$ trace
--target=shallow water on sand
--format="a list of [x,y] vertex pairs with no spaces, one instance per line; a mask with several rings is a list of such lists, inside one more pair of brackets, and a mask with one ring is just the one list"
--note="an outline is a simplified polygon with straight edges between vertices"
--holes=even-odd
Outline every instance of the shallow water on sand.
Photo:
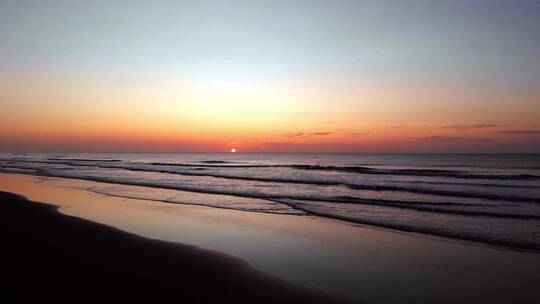
[[[75,178],[105,182],[109,184],[91,189],[98,193],[121,197],[141,198],[177,204],[191,204],[253,212],[299,215],[314,215],[356,223],[480,242],[521,249],[540,251],[540,155],[536,154],[360,154],[116,154],[0,154],[0,170],[7,172],[21,172],[39,175]],[[146,186],[134,189],[132,185]]]
[[[48,178],[16,174],[0,174],[0,190],[22,194],[30,199],[59,205],[62,213],[85,218],[148,237],[194,245],[240,257],[258,269],[300,285],[323,290],[363,301],[385,303],[454,303],[475,301],[497,303],[530,303],[536,300],[540,274],[540,259],[538,253],[508,250],[420,234],[403,233],[317,217],[240,211],[117,197],[93,192],[96,188],[111,187],[107,184],[74,179]],[[187,200],[203,200],[198,193],[162,190]],[[125,191],[133,192],[144,191],[144,187],[128,185]]]

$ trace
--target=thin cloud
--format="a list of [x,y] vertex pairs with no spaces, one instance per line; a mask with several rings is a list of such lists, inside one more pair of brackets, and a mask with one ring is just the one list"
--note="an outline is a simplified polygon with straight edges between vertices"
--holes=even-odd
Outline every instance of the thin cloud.
[[490,138],[467,137],[463,137],[441,136],[428,136],[430,137],[425,137],[416,139],[414,140],[422,142],[441,143],[462,142],[490,142],[494,140]]
[[540,134],[540,130],[503,130],[499,131],[496,131],[492,133],[501,134],[520,135],[527,135],[536,134]]
[[447,129],[451,129],[464,130],[473,129],[492,128],[496,128],[500,126],[496,124],[486,123],[480,123],[478,124],[456,124],[444,126],[442,128]]
[[307,132],[291,132],[283,134],[281,137],[287,139],[303,139],[307,138],[324,136],[333,135],[338,135],[350,137],[355,137],[360,136],[368,134],[364,132],[358,132],[353,130],[345,129],[336,129],[332,131]]
[[292,138],[301,137],[305,136],[305,133],[301,132],[290,132],[292,133],[287,133],[283,135],[283,137],[288,138]]
[[278,151],[282,150],[305,151],[339,151],[345,149],[349,149],[354,145],[351,143],[301,143],[279,142],[265,142],[260,144],[263,148]]
[[313,132],[309,133],[299,132],[291,132],[283,135],[284,138],[289,138],[287,139],[296,138],[305,138],[317,136],[324,136],[334,134],[331,132]]
[[428,137],[420,138],[417,140],[424,141],[454,141],[461,140],[464,138],[460,137],[456,137],[442,136],[432,136]]
[[352,145],[349,143],[300,143],[280,142],[264,142],[260,144],[262,145],[273,146],[281,145],[290,146],[335,146]]
[[340,129],[336,129],[334,130],[334,134],[341,134],[350,137],[354,137],[361,136],[369,134],[365,132],[360,132],[356,130],[352,129],[348,129],[342,128]]

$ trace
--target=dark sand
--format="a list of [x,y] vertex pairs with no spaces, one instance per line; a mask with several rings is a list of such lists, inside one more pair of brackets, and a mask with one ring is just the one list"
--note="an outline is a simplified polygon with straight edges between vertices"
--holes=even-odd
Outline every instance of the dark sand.
[[298,287],[255,270],[240,259],[191,246],[148,239],[85,220],[60,214],[54,206],[28,201],[22,197],[0,191],[0,265],[2,280],[0,291],[2,298],[14,296],[20,300],[35,299],[61,301],[101,301],[106,300],[196,303],[337,303],[343,300],[314,291]]

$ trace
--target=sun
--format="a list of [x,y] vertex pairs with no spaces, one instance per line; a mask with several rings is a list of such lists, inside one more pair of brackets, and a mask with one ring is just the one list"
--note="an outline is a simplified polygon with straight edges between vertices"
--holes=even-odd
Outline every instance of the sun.
[[236,153],[237,151],[237,149],[235,148],[231,148],[230,151],[232,153]]

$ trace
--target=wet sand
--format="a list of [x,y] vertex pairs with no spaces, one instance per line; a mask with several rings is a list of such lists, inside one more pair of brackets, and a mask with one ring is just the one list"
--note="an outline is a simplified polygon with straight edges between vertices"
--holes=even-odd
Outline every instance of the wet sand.
[[[380,303],[461,303],[465,302],[496,303],[535,303],[540,282],[540,255],[535,252],[526,252],[420,234],[400,232],[315,217],[257,213],[107,196],[92,191],[105,187],[121,187],[116,185],[64,178],[48,178],[18,174],[0,174],[0,189],[23,195],[34,201],[40,201],[59,206],[58,212],[110,226],[148,238],[193,245],[240,258],[254,268],[297,285],[334,294],[339,294],[359,302]],[[156,191],[143,187],[130,186],[121,190],[125,193],[132,191]],[[164,196],[173,194],[163,191]]]
[[191,246],[143,238],[114,228],[58,213],[56,207],[29,201],[18,195],[0,192],[0,238],[2,245],[0,260],[3,278],[2,297],[13,296],[19,300],[46,299],[58,301],[115,300],[146,300],[154,302],[215,303],[223,302],[246,303],[329,303],[342,302],[338,298],[296,286],[265,274],[254,269],[240,259]]

